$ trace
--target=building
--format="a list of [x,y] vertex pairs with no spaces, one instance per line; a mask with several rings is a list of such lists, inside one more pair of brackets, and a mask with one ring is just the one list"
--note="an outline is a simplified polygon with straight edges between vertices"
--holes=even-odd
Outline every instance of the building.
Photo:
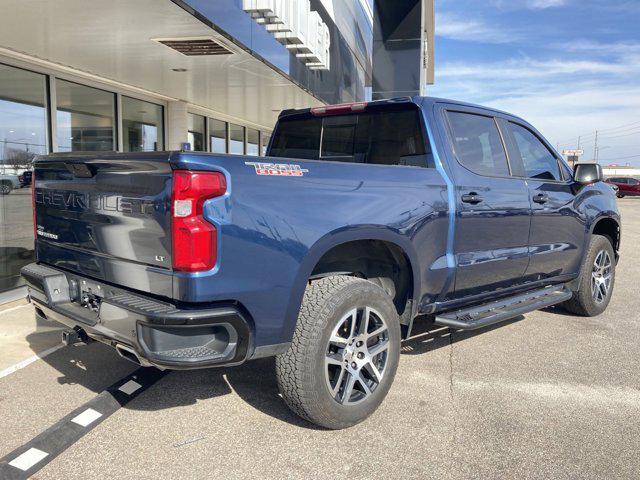
[[[235,154],[263,155],[278,112],[283,109],[418,94],[433,80],[433,0],[113,0],[106,2],[83,0],[4,0],[0,20],[0,173],[6,181],[27,170],[34,155],[60,151],[137,151],[187,149]],[[29,188],[22,188],[0,198],[0,301],[24,295],[18,269],[33,260],[33,229]]]
[[603,166],[603,173],[606,178],[613,177],[629,177],[640,178],[640,167],[635,167],[627,165],[624,166],[612,164],[612,165]]

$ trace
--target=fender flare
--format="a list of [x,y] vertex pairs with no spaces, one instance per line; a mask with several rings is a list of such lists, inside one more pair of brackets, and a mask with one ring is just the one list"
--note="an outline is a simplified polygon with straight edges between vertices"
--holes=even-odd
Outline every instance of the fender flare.
[[306,254],[301,260],[299,268],[293,283],[285,320],[283,338],[292,338],[308,279],[319,260],[331,249],[345,243],[361,240],[378,240],[394,244],[405,254],[412,271],[413,291],[413,299],[418,300],[421,286],[420,273],[417,252],[408,238],[396,231],[386,226],[352,226],[335,230],[321,237],[309,248]]

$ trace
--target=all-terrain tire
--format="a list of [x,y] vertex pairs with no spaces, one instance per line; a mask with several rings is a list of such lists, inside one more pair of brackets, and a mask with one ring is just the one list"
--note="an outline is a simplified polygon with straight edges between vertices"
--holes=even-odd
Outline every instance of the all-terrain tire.
[[[599,235],[592,235],[588,250],[581,265],[579,282],[580,286],[578,290],[573,292],[573,297],[569,300],[563,303],[563,307],[569,311],[578,315],[591,317],[596,316],[604,312],[610,301],[614,287],[615,279],[615,269],[616,265],[615,254],[611,241],[607,237]],[[596,301],[592,288],[592,275],[594,274],[596,258],[605,253],[611,261],[610,274],[610,280],[606,295],[603,295],[601,301]]]
[[[401,340],[399,316],[389,295],[376,284],[359,278],[344,276],[331,276],[310,283],[306,289],[289,351],[276,357],[276,370],[279,389],[286,404],[297,414],[308,421],[329,429],[339,429],[349,427],[362,421],[374,412],[384,399],[393,381],[398,366]],[[334,339],[336,330],[353,311],[374,311],[377,322],[381,317],[387,328],[385,362],[382,377],[370,392],[361,394],[354,389],[355,395],[362,395],[362,399],[353,403],[343,402],[332,393],[326,359],[327,351],[337,347],[330,345],[330,339]],[[335,356],[349,355],[346,346]],[[338,392],[346,392],[346,388],[335,387]],[[360,318],[365,314],[359,313],[352,318]],[[346,365],[353,365],[350,360],[345,360]],[[346,370],[339,375],[349,375]],[[365,355],[356,351],[356,355]]]

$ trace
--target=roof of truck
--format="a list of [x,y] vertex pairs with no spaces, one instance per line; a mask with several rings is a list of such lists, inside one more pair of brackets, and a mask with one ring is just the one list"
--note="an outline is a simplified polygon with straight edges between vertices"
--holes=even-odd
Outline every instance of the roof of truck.
[[[488,111],[519,118],[515,115],[508,112],[485,106],[457,100],[436,97],[424,96],[405,96],[386,99],[363,102],[353,102],[333,105],[329,104],[322,107],[315,107],[317,108],[356,105],[360,104],[368,106],[381,106],[386,104],[413,103],[420,106],[442,103],[452,104],[466,107],[482,109]],[[290,109],[284,110],[280,113],[279,118],[291,115],[298,115],[312,112],[313,108],[303,108],[301,109]]]

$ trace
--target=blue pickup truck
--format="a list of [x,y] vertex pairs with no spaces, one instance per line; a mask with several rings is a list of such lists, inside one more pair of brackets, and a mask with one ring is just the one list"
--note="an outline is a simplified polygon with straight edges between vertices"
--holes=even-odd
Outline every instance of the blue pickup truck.
[[602,170],[597,164],[579,164],[572,170],[528,122],[504,112],[458,102],[422,97],[406,98],[284,111],[280,116],[265,158],[185,152],[54,154],[36,160],[33,187],[37,262],[22,269],[38,316],[68,325],[67,341],[96,339],[113,346],[119,354],[141,365],[175,370],[236,364],[275,355],[276,374],[284,401],[299,415],[326,428],[344,428],[363,420],[377,408],[389,390],[398,366],[402,338],[409,337],[415,317],[426,316],[437,324],[463,330],[478,328],[559,303],[578,315],[593,316],[605,311],[612,294],[621,233],[614,192],[602,179]]

